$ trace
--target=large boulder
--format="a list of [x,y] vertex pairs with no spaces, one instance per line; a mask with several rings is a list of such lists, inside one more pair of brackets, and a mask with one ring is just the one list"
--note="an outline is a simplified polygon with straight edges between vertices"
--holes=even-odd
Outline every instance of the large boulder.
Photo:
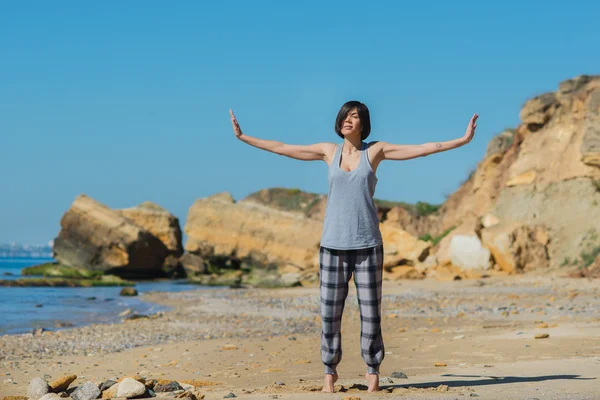
[[307,218],[304,213],[280,210],[256,202],[251,199],[237,202],[227,193],[220,193],[210,197],[199,199],[190,207],[184,230],[188,237],[185,247],[186,252],[201,255],[209,242],[212,247],[215,255],[234,255],[239,258],[249,258],[259,265],[278,264],[292,264],[302,268],[315,267],[318,260],[318,251],[322,229],[322,222],[311,218]]
[[63,216],[60,223],[62,228],[54,242],[53,250],[56,261],[63,265],[118,275],[122,277],[151,277],[161,274],[161,268],[168,253],[167,247],[156,237],[152,233],[136,224],[130,219],[87,196],[81,195],[76,198],[71,207]]
[[186,275],[190,277],[206,274],[208,271],[205,259],[199,255],[185,252],[180,258],[179,261],[185,271]]
[[532,227],[514,222],[495,225],[482,231],[482,237],[483,245],[491,251],[496,264],[497,269],[510,273],[516,273],[527,272],[538,269],[543,269],[548,268],[549,264],[548,250],[549,238],[547,231],[543,226],[536,226]]
[[426,259],[432,243],[418,239],[394,224],[388,222],[380,223],[380,229],[382,234],[384,253],[384,268],[390,271],[393,267],[404,264],[413,265]]
[[178,218],[163,208],[152,202],[145,202],[135,207],[118,210],[117,212],[131,220],[137,225],[152,233],[156,237],[165,245],[169,253],[177,257],[181,256],[183,252],[182,245],[182,234]]

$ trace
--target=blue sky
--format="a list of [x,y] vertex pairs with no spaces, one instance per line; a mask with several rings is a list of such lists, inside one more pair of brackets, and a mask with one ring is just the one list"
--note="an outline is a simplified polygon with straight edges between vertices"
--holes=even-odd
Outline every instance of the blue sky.
[[299,161],[258,150],[235,139],[227,110],[233,108],[245,134],[295,144],[339,140],[332,128],[339,107],[348,100],[360,100],[370,107],[373,128],[370,139],[409,144],[450,140],[462,135],[473,112],[480,114],[476,136],[468,146],[418,159],[381,164],[376,197],[388,200],[442,202],[481,160],[489,140],[503,129],[517,125],[519,109],[528,98],[557,88],[560,81],[582,74],[599,74],[600,55],[598,51],[600,2],[518,1],[489,2],[315,1],[292,2],[260,1],[205,1],[1,2],[0,7],[0,165],[2,171],[0,205],[0,242],[44,243],[57,236],[60,218],[78,194],[86,194],[113,208],[131,207],[149,199],[179,216],[182,226],[193,200],[226,190],[238,199],[266,187],[295,187],[320,194],[327,192],[326,163]]

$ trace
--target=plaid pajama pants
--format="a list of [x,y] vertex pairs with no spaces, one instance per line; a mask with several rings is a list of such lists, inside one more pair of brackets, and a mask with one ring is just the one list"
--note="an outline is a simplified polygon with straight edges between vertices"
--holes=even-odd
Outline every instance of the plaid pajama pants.
[[374,247],[352,250],[338,250],[320,247],[320,289],[322,326],[321,341],[321,354],[326,374],[335,374],[337,366],[342,358],[341,333],[341,322],[350,279],[353,274],[357,293],[361,322],[361,331],[360,340],[361,354],[368,367],[368,374],[378,374],[380,365],[384,357],[384,346],[381,331],[381,307],[383,256],[383,244]]

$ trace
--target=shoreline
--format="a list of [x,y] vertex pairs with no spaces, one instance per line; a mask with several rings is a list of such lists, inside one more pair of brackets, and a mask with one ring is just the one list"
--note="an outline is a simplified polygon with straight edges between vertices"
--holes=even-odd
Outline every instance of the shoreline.
[[[97,318],[101,324],[118,323],[123,323],[125,318],[134,318],[166,311],[168,307],[150,301],[147,295],[156,292],[207,290],[212,290],[212,287],[198,285],[179,280],[170,280],[135,281],[133,287],[141,293],[137,296],[121,296],[120,292],[123,287],[116,286],[74,287],[0,287],[5,296],[9,296],[19,302],[19,309],[9,314],[5,314],[5,320],[0,335],[10,335],[29,334],[37,331],[50,332],[56,332],[93,325]],[[28,312],[28,318],[20,319],[23,312]],[[30,314],[30,309],[38,314]]]
[[[319,393],[322,377],[319,349],[318,287],[279,289],[228,289],[224,290],[148,293],[143,300],[175,308],[154,319],[145,319],[106,325],[94,325],[35,336],[30,334],[0,336],[0,366],[11,373],[0,380],[12,379],[16,383],[2,384],[0,394],[25,394],[29,380],[36,376],[50,375],[52,379],[73,373],[80,377],[73,385],[136,374],[154,378],[193,379],[214,382],[199,388],[208,398],[221,398],[231,391],[243,398],[276,394],[292,399],[310,395],[316,398],[339,398],[357,393],[361,396],[431,396],[485,394],[487,399],[506,398],[513,388],[515,396],[553,398],[550,392],[575,390],[585,399],[600,378],[600,291],[595,282],[578,279],[522,276],[471,281],[440,282],[434,281],[384,281],[382,328],[386,350],[381,374],[383,386],[392,393],[367,394],[362,388],[365,367],[358,353],[359,318],[354,290],[351,286],[342,323],[344,356],[339,368],[340,378],[335,390],[343,386],[347,391],[329,395]],[[393,372],[406,372],[408,380],[390,378]],[[540,340],[533,337],[540,332],[549,332],[549,338]],[[493,397],[498,386],[502,386],[502,397]],[[446,367],[435,367],[436,362],[445,363]]]

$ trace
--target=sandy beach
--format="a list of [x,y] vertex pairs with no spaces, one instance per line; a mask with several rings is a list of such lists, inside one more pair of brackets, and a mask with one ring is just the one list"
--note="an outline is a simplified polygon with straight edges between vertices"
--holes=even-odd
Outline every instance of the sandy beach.
[[[321,393],[323,369],[319,349],[319,292],[317,287],[285,289],[233,289],[146,294],[143,299],[174,307],[166,312],[113,325],[95,325],[38,334],[5,335],[0,338],[0,394],[4,395],[26,395],[29,382],[39,376],[49,381],[72,373],[78,377],[71,387],[90,381],[96,383],[131,375],[190,383],[208,399],[220,399],[232,393],[239,398],[252,399],[342,399],[347,398],[457,399],[476,397],[487,399],[600,399],[600,289],[597,281],[554,277],[520,276],[446,282],[430,280],[384,282],[382,330],[387,354],[381,368],[381,392],[366,392],[365,367],[359,353],[360,322],[354,288],[350,290],[343,321],[343,359],[338,369],[340,377],[334,394]],[[546,338],[535,339],[539,334],[549,334]]]

